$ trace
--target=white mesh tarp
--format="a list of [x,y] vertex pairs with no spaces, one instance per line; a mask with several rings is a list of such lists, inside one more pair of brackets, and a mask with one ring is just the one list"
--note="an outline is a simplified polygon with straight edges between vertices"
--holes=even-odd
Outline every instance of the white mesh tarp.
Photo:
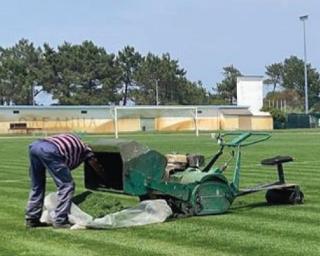
[[[141,202],[135,207],[129,208],[115,213],[109,214],[101,218],[94,219],[93,217],[82,211],[79,207],[72,203],[71,210],[69,216],[69,222],[74,225],[70,229],[83,229],[87,228],[102,229],[109,229],[127,227],[135,226],[158,223],[164,222],[172,213],[171,209],[165,200],[147,200]],[[49,193],[45,198],[44,206],[45,210],[42,215],[41,221],[47,223],[52,224],[54,217],[54,211],[57,205],[57,198],[56,193]]]

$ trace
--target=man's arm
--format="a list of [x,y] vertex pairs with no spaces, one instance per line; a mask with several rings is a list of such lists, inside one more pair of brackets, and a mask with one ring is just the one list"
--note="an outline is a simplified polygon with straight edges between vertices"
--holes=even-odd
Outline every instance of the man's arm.
[[85,145],[84,154],[85,156],[83,160],[90,165],[95,172],[99,177],[104,178],[104,169],[102,165],[99,162],[91,148],[86,144],[83,145]]
[[95,172],[99,177],[104,178],[104,169],[102,165],[100,164],[95,156],[90,157],[87,161],[88,163],[91,167],[92,167]]

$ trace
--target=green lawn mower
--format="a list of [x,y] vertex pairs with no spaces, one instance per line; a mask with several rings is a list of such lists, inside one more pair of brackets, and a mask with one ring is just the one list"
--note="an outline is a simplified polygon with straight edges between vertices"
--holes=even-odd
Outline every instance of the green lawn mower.
[[[294,160],[289,156],[278,156],[263,160],[260,164],[277,167],[278,180],[272,183],[256,186],[252,188],[240,189],[239,185],[241,168],[241,151],[243,147],[255,144],[269,139],[271,135],[267,133],[236,132],[215,135],[220,147],[217,153],[205,165],[203,155],[180,155],[170,154],[166,156],[134,141],[117,139],[100,140],[90,145],[102,166],[104,167],[103,175],[97,175],[89,165],[85,165],[85,187],[92,190],[102,190],[123,193],[140,197],[141,200],[162,198],[166,200],[174,212],[189,215],[199,215],[218,214],[226,212],[236,197],[259,191],[266,190],[266,201],[271,204],[290,204],[303,203],[304,196],[298,185],[285,182],[283,164]],[[223,154],[226,148],[230,149],[231,156],[221,167],[217,167],[217,161]],[[224,173],[231,161],[234,161],[234,171],[232,181],[228,181]]]

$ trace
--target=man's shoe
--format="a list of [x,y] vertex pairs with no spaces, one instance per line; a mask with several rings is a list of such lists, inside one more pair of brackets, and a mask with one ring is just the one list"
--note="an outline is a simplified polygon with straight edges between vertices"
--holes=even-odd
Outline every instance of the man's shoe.
[[29,228],[45,227],[50,226],[46,223],[42,222],[41,223],[39,219],[27,219],[26,222],[26,227]]
[[71,228],[71,224],[68,222],[65,222],[61,223],[53,223],[53,228],[60,229],[69,229]]

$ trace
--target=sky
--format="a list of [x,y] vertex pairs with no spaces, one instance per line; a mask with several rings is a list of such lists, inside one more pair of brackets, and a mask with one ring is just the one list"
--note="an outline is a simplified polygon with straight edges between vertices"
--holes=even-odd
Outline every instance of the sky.
[[206,88],[210,91],[222,78],[222,68],[232,64],[245,75],[264,75],[266,65],[282,61],[293,54],[303,59],[303,28],[299,16],[308,14],[309,18],[306,23],[307,47],[307,57],[309,62],[320,71],[320,0],[163,0],[45,0],[30,0],[26,1],[10,0],[1,0],[0,17],[0,46],[4,47],[13,46],[20,38],[25,38],[33,42],[37,46],[41,46],[46,42],[55,47],[66,41],[74,44],[78,44],[85,40],[90,40],[99,46],[103,47],[109,52],[117,52],[127,45],[133,46],[138,51],[143,54],[150,52],[157,54],[170,53],[171,57],[179,60],[180,66],[187,70],[187,78],[193,81],[201,80]]

